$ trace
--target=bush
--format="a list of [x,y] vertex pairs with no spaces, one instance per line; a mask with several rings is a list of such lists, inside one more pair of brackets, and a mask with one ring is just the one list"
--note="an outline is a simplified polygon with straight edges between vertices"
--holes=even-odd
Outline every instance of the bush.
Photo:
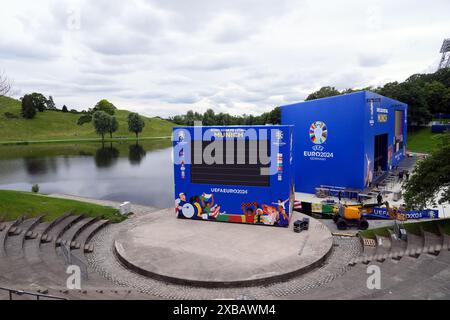
[[17,115],[10,112],[5,112],[4,115],[7,119],[15,119],[19,118]]
[[91,114],[85,114],[81,116],[80,117],[77,122],[78,125],[82,125],[86,123],[90,123],[92,121],[92,117]]
[[36,110],[33,104],[33,101],[31,95],[25,95],[22,99],[22,106],[21,113],[23,118],[30,119],[34,118],[36,115]]
[[39,185],[37,184],[33,184],[31,190],[33,193],[38,193],[39,191]]

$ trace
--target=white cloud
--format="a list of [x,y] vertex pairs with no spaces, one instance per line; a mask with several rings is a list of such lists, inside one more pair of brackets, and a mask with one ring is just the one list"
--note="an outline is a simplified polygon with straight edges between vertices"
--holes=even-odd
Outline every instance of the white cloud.
[[150,115],[168,116],[185,112],[189,109],[203,111],[210,107],[219,112],[228,112],[234,114],[265,112],[276,105],[302,100],[312,91],[326,85],[335,86],[340,89],[382,84],[388,81],[401,81],[413,73],[433,71],[439,59],[439,49],[443,38],[448,37],[450,4],[447,0],[437,0],[431,5],[418,0],[403,1],[373,0],[369,5],[362,1],[348,0],[337,4],[323,0],[281,0],[277,1],[247,0],[212,1],[208,0],[131,0],[126,2],[117,0],[18,0],[4,3],[0,15],[0,69],[6,71],[20,93],[39,91],[53,96],[57,104],[78,108],[89,108],[102,98],[111,99],[116,105]]

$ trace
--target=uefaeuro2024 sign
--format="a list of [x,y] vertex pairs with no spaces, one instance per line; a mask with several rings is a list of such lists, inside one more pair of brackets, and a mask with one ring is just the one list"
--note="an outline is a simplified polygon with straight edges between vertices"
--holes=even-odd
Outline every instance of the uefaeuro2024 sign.
[[[408,220],[421,219],[437,219],[439,218],[439,214],[438,210],[430,209],[426,210],[417,210],[405,212],[402,212],[402,214],[406,215],[406,216]],[[390,219],[389,213],[388,213],[386,208],[374,208],[372,213],[370,213],[363,215],[367,218],[388,219]]]

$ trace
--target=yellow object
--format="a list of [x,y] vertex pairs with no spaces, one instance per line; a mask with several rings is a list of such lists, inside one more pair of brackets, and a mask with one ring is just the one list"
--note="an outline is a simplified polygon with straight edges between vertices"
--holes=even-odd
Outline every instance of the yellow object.
[[201,217],[202,213],[202,209],[199,203],[195,202],[194,204],[197,209],[198,213],[197,212],[198,217]]
[[344,210],[344,218],[348,220],[359,220],[361,217],[361,212],[360,208],[356,207],[345,207]]
[[313,202],[311,209],[313,210],[310,210],[314,213],[322,213],[322,204],[314,204]]

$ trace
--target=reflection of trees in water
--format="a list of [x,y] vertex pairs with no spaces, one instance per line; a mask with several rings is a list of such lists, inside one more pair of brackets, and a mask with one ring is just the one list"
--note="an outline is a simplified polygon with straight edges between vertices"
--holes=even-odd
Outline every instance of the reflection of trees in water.
[[137,165],[141,163],[142,159],[146,156],[146,152],[143,147],[136,142],[136,144],[132,145],[129,146],[129,160],[132,165]]
[[113,165],[117,160],[120,154],[119,150],[112,146],[112,142],[109,147],[105,147],[104,145],[96,151],[94,158],[95,160],[96,166],[100,168],[103,167],[109,167]]
[[25,156],[24,161],[25,168],[28,174],[32,175],[45,174],[49,172],[49,171],[53,172],[57,172],[58,166],[57,167],[57,162],[55,158],[36,158],[26,157]]

